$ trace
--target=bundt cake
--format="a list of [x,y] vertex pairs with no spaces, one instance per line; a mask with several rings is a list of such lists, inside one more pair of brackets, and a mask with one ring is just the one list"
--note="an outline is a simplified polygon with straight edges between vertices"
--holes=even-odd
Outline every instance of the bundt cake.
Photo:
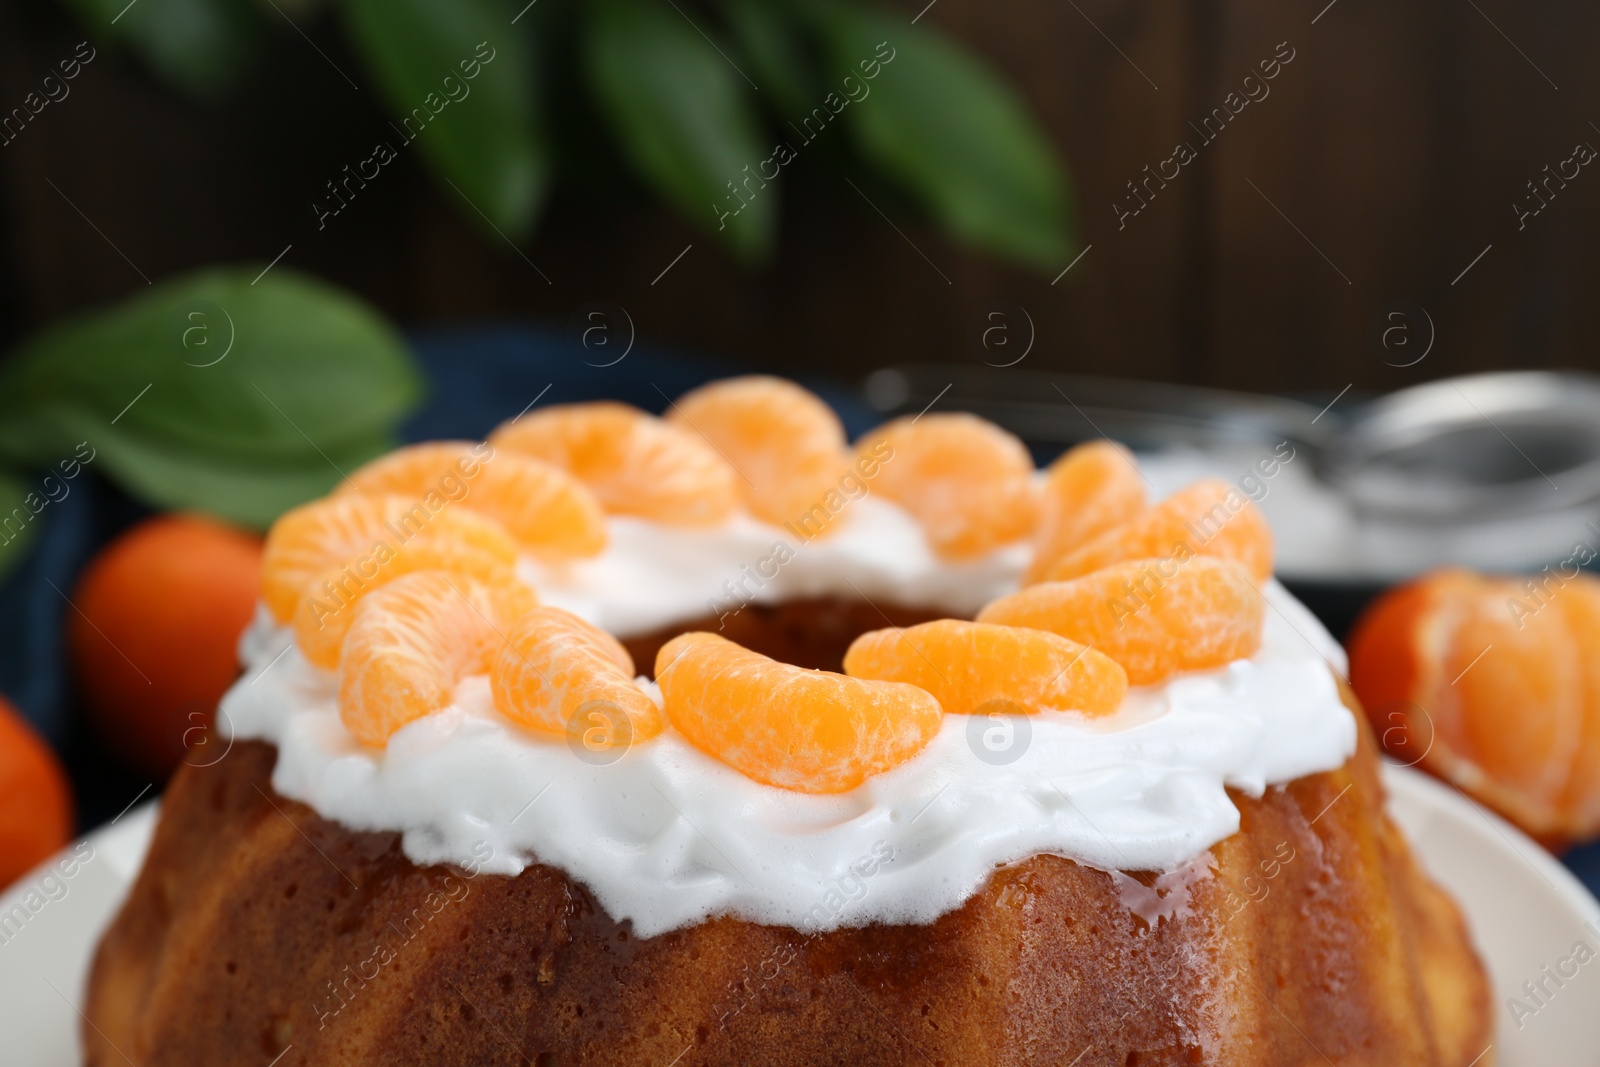
[[1458,910],[1421,872],[1384,809],[1374,742],[1339,674],[1343,652],[1271,576],[1271,536],[1244,492],[1207,481],[1151,504],[1131,455],[1105,441],[1075,449],[1040,474],[1018,441],[977,418],[932,414],[887,424],[848,449],[833,412],[791,383],[752,377],[705,386],[658,419],[618,404],[557,406],[521,416],[484,441],[408,447],[351,475],[335,495],[284,515],[269,534],[260,617],[240,642],[246,670],[218,712],[232,745],[224,759],[182,768],[168,787],[148,859],[93,961],[83,1035],[92,1067],[263,1064],[791,1065],[1394,1064],[1475,1067],[1492,1062],[1488,985]]

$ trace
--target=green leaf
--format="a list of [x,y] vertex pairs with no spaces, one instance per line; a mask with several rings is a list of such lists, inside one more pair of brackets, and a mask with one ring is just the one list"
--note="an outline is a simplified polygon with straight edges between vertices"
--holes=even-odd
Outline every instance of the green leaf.
[[339,450],[325,455],[309,450],[297,459],[260,461],[196,449],[124,424],[110,425],[98,414],[69,405],[51,409],[46,417],[68,438],[87,441],[95,451],[90,466],[107,474],[142,500],[164,509],[200,510],[242,525],[263,528],[288,508],[326,494],[350,471],[393,447],[393,439],[383,433],[362,441],[345,441]]
[[776,226],[777,189],[758,175],[760,164],[772,154],[764,145],[743,76],[691,19],[671,5],[639,0],[597,0],[591,5],[584,56],[591,88],[600,110],[617,133],[624,154],[639,173],[692,222],[716,236],[741,257],[751,261],[770,253]]
[[1069,181],[1048,141],[1015,92],[986,63],[934,30],[908,24],[901,15],[831,2],[811,8],[841,82],[848,75],[865,88],[865,96],[846,105],[843,116],[865,161],[900,186],[955,238],[1049,271],[1065,266],[1073,252],[1068,217]]
[[771,0],[731,0],[725,6],[725,15],[744,56],[750,60],[751,72],[787,116],[805,114],[825,94],[818,88],[821,78],[805,52],[802,28]]
[[534,57],[521,31],[510,24],[516,10],[497,0],[344,0],[344,10],[350,35],[396,120],[395,150],[413,142],[433,167],[468,201],[461,209],[477,225],[485,216],[492,227],[518,237],[529,231],[548,188],[549,166],[535,100]]
[[121,304],[57,326],[27,342],[0,374],[0,416],[19,419],[40,403],[67,401],[162,438],[248,457],[302,457],[317,447],[331,451],[390,427],[417,402],[420,384],[400,336],[370,308],[337,289],[279,266],[252,284],[259,268],[212,270],[167,282]]
[[339,467],[371,457],[391,441],[393,428],[419,397],[419,380],[399,336],[374,312],[344,293],[278,266],[253,284],[258,269],[210,271],[163,284],[120,305],[56,327],[26,343],[0,375],[0,454],[17,461],[51,464],[70,454],[80,440],[104,452],[106,469],[142,498],[162,506],[198,507],[238,521],[257,522],[332,485]]
[[130,5],[127,0],[66,0],[100,41],[126,44],[135,50],[160,78],[173,87],[199,100],[214,100],[228,90],[249,67],[264,29],[261,10],[247,0],[140,0]]
[[0,580],[25,559],[36,534],[38,521],[34,509],[27,506],[27,496],[38,490],[5,472],[0,472]]

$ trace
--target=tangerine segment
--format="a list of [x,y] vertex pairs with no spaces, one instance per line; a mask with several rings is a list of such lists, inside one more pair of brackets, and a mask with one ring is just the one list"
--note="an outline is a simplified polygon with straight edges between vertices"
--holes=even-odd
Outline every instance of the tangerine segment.
[[666,724],[661,708],[638,686],[631,656],[614,637],[568,611],[543,606],[523,616],[510,631],[491,665],[491,685],[496,707],[510,720],[541,733],[571,736],[593,751],[626,746],[659,735]]
[[705,526],[721,523],[738,508],[737,472],[706,441],[626,404],[613,401],[553,406],[520,417],[500,426],[488,440],[498,449],[534,456],[567,470],[590,488],[608,512],[635,515],[672,525]]
[[1043,710],[1074,710],[1092,717],[1110,714],[1121,705],[1129,682],[1123,667],[1102,653],[1050,632],[996,624],[942,619],[904,628],[883,629],[863,634],[852,643],[844,659],[845,672],[852,677],[909,683],[932,693],[948,714],[976,714],[984,704],[999,700],[1028,715]]
[[330,567],[350,560],[385,559],[414,541],[446,540],[491,554],[509,566],[517,556],[516,543],[501,525],[489,518],[466,510],[448,507],[433,508],[425,501],[399,495],[366,496],[356,495],[320,499],[286,512],[269,529],[263,556],[262,597],[277,622],[289,623],[309,584]]
[[339,667],[339,709],[344,726],[363,744],[382,747],[394,732],[415,719],[439,711],[450,703],[455,686],[467,675],[486,672],[505,628],[534,607],[532,591],[519,583],[503,587],[488,585],[468,576],[427,569],[399,577],[363,599],[344,642]]
[[465,486],[481,472],[483,463],[493,456],[493,449],[484,442],[461,440],[439,440],[410,445],[396,449],[365,464],[346,477],[335,490],[336,494],[361,493],[367,495],[395,494],[421,497],[430,491],[452,500],[465,496]]
[[467,545],[441,539],[415,542],[384,560],[358,559],[328,569],[308,587],[295,612],[292,623],[297,644],[304,658],[314,665],[329,670],[338,666],[341,647],[364,597],[401,576],[423,570],[439,570],[471,577],[490,586],[506,587],[519,581],[513,569],[492,553]]
[[1350,684],[1385,748],[1408,766],[1418,766],[1434,746],[1431,713],[1423,712],[1418,700],[1437,684],[1432,678],[1438,674],[1437,651],[1441,643],[1433,622],[1437,615],[1438,578],[1446,574],[1466,575],[1464,571],[1439,571],[1428,577],[1389,589],[1368,607],[1354,625],[1347,640]]
[[807,793],[842,793],[910,759],[938,733],[942,717],[939,702],[927,691],[905,683],[867,680],[779,663],[714,634],[684,633],[661,647],[656,660],[656,680],[661,689],[667,718],[697,748],[764,784]]
[[1035,538],[1035,554],[1025,579],[1029,583],[1042,580],[1050,562],[1068,554],[1102,533],[1124,523],[1143,510],[1147,501],[1144,486],[1133,453],[1106,438],[1079,445],[1065,453],[1048,467],[1041,495],[1039,528]]
[[1446,607],[1438,692],[1419,702],[1433,712],[1441,741],[1501,783],[1541,806],[1553,805],[1564,791],[1583,726],[1583,688],[1579,651],[1559,602],[1516,620],[1506,606],[1519,591],[1518,583],[1472,575],[1463,596]]
[[348,477],[339,492],[388,493],[417,497],[437,508],[450,500],[500,521],[520,543],[539,554],[565,558],[594,556],[604,549],[607,538],[602,507],[589,489],[562,468],[531,456],[512,453],[497,454],[488,443],[443,441],[407,446],[371,462]]
[[917,519],[938,555],[951,559],[970,558],[1025,537],[1034,529],[1038,515],[1033,460],[1020,440],[990,422],[969,414],[931,414],[895,420],[867,434],[857,445],[858,466],[870,489],[901,505]]
[[1104,532],[1078,548],[1037,568],[1042,581],[1072,580],[1107,566],[1131,560],[1167,557],[1181,564],[1197,555],[1236,560],[1258,581],[1272,574],[1273,542],[1271,532],[1259,510],[1241,491],[1225,481],[1211,479],[1197,482],[1127,521]]
[[845,469],[846,440],[842,424],[831,408],[813,393],[790,381],[772,376],[752,375],[713,382],[680,397],[667,414],[666,422],[702,437],[741,474],[738,486],[751,513],[773,525],[785,525],[808,515],[838,482]]
[[977,621],[1046,630],[1089,646],[1115,660],[1126,670],[1129,682],[1138,685],[1157,683],[1179,672],[1216,668],[1254,654],[1260,645],[1266,605],[1247,571],[1236,562],[1195,556],[1182,565],[1171,559],[1141,560],[1112,565],[1073,581],[1040,583],[993,602],[980,612]]

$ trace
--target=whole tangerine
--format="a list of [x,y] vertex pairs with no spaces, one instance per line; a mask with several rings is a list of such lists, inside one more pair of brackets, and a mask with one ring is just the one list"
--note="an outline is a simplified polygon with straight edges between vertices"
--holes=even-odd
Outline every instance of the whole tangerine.
[[64,771],[48,745],[9,702],[0,697],[0,890],[65,846],[71,836],[73,820],[71,795]]
[[1555,852],[1600,836],[1600,579],[1585,573],[1550,570],[1533,577],[1496,576],[1446,567],[1384,593],[1357,621],[1349,641],[1350,680],[1386,750],[1399,762],[1430,772],[1497,811]]
[[187,749],[205,742],[219,699],[239,673],[237,641],[253,617],[261,586],[262,543],[257,537],[207,517],[183,514],[148,519],[111,543],[88,566],[75,589],[68,623],[68,646],[90,718],[104,745],[130,765],[158,778],[172,771]]

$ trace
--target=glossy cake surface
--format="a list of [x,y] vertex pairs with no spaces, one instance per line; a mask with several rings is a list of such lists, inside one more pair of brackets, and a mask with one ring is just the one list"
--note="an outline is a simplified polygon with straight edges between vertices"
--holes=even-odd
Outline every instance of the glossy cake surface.
[[[1382,807],[1373,748],[1368,737],[1347,767],[1269,789],[1260,800],[1237,795],[1244,828],[1186,868],[1163,876],[1110,874],[1047,855],[1002,870],[964,906],[927,926],[868,926],[813,934],[722,918],[642,941],[605,916],[586,889],[549,867],[532,866],[515,878],[410,863],[393,833],[354,833],[272,792],[273,748],[243,741],[214,768],[185,767],[169,789],[150,859],[96,957],[87,1010],[89,1065],[111,1067],[125,1054],[142,1067],[281,1064],[816,1065],[1408,1064],[1465,1067],[1490,1044],[1488,990],[1456,907],[1423,876]],[[873,891],[870,861],[824,905],[844,909]]]

